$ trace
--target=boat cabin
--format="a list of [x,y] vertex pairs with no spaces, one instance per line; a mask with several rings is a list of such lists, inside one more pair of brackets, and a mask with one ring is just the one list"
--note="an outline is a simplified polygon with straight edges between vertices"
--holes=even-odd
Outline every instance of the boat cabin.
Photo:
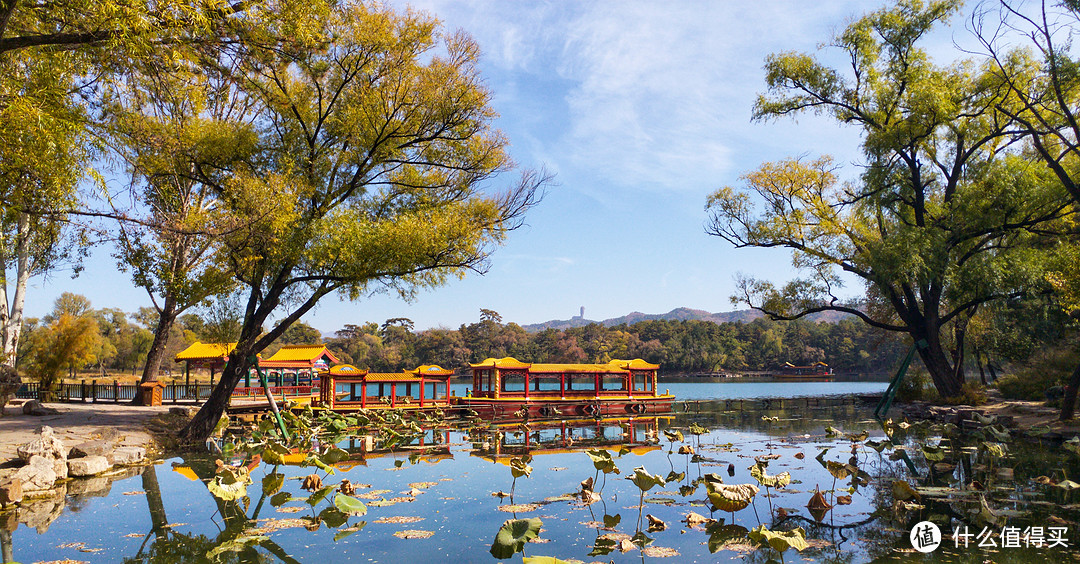
[[319,394],[314,406],[341,410],[367,408],[440,407],[448,405],[449,381],[454,372],[435,365],[423,365],[414,370],[405,370],[399,373],[372,373],[348,364],[334,366],[321,375]]
[[574,364],[524,363],[510,357],[499,359],[490,358],[480,363],[470,365],[473,373],[472,397],[497,399],[508,398],[536,399],[615,398],[656,397],[656,381],[659,365],[651,364],[640,359],[630,360],[613,360],[606,364]]
[[285,345],[269,358],[259,360],[259,366],[266,374],[268,382],[273,386],[314,386],[319,373],[326,371],[332,364],[336,364],[341,361],[323,344],[315,345]]
[[778,375],[795,376],[813,376],[818,375],[823,376],[832,374],[832,370],[829,365],[823,362],[817,362],[807,366],[798,366],[790,363],[786,363],[781,367]]

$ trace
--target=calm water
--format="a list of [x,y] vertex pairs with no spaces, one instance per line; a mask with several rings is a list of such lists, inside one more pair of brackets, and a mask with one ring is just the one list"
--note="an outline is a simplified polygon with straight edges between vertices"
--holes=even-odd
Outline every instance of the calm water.
[[[43,509],[14,529],[4,555],[20,562],[59,561],[112,562],[396,562],[498,562],[487,552],[504,520],[537,516],[543,521],[541,541],[526,544],[524,555],[607,562],[703,562],[780,559],[778,553],[737,543],[719,549],[721,539],[680,522],[689,511],[753,529],[761,522],[773,528],[796,524],[805,528],[813,546],[799,555],[789,552],[785,559],[828,562],[905,561],[912,557],[907,538],[911,525],[932,514],[961,516],[973,508],[971,497],[945,504],[926,501],[926,510],[896,510],[891,494],[893,479],[926,480],[933,474],[921,456],[913,456],[917,479],[902,461],[874,451],[842,437],[827,437],[827,427],[882,438],[883,433],[864,408],[846,407],[814,410],[761,412],[698,413],[600,422],[585,420],[535,425],[526,433],[506,424],[501,438],[470,436],[456,429],[427,433],[424,449],[363,453],[362,441],[341,444],[356,455],[331,475],[318,472],[329,486],[347,477],[368,506],[368,514],[340,523],[318,519],[330,504],[328,499],[311,506],[303,500],[280,503],[263,494],[262,479],[275,472],[274,466],[257,466],[245,500],[224,503],[211,496],[204,481],[214,475],[213,460],[200,456],[168,459],[135,475],[68,497],[66,506]],[[1047,525],[1048,506],[1066,523],[1073,546],[1080,541],[1080,497],[1074,492],[1041,489],[1031,484],[1035,476],[1061,471],[1080,476],[1080,466],[1072,453],[1029,452],[1021,442],[1003,465],[1015,468],[1015,482],[990,498],[996,510],[1012,509],[1017,523]],[[790,472],[794,479],[786,489],[760,492],[749,507],[733,514],[708,511],[703,487],[693,481],[707,473],[719,473],[727,484],[756,483],[748,469],[759,456],[769,456],[768,474]],[[637,550],[606,552],[600,535],[632,535],[638,530],[639,490],[625,478],[638,465],[669,480],[646,493],[643,511],[665,521],[668,529],[646,533],[655,548],[673,549],[679,555],[665,559]],[[586,506],[564,496],[597,472],[581,447],[606,446],[615,454],[627,442],[633,449],[614,460],[623,475],[601,477],[603,500]],[[960,561],[1042,561],[1062,554],[1016,549],[941,551],[936,556]],[[816,488],[847,496],[853,486],[850,505],[837,505],[818,523],[805,508]],[[716,392],[754,385],[750,383],[674,384],[689,400],[740,397]],[[287,477],[283,490],[303,498],[299,479],[317,470],[284,465],[275,470]],[[825,469],[826,461],[853,463],[866,474],[866,485],[851,477],[837,480]],[[688,444],[699,456],[671,454],[663,430],[681,429]],[[532,452],[531,476],[513,480],[507,463],[511,456]],[[1033,505],[1004,504],[993,497],[1016,496],[1019,490]],[[936,436],[933,429],[911,430],[908,442]],[[975,457],[957,473],[976,472],[985,460]],[[245,549],[242,541],[255,533],[269,537]],[[512,490],[515,506],[492,493]],[[698,437],[688,432],[694,422],[709,430]],[[790,516],[782,523],[774,511],[782,506]],[[851,383],[801,383],[850,387]],[[11,516],[0,522],[10,532]],[[662,439],[648,445],[651,433]],[[599,529],[606,519],[613,530]],[[790,396],[786,389],[770,397]],[[505,560],[521,563],[521,554]]]

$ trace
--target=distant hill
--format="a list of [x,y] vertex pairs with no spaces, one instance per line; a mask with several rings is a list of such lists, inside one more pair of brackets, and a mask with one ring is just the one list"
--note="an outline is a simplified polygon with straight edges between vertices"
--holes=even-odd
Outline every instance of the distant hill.
[[[605,326],[612,326],[622,324],[630,325],[641,321],[656,320],[694,320],[707,321],[715,323],[736,322],[749,322],[764,316],[761,312],[754,310],[743,310],[713,313],[702,310],[681,307],[664,314],[647,314],[639,312],[633,312],[623,316],[599,321],[586,319],[576,316],[567,320],[555,320],[522,326],[527,332],[537,332],[550,328],[561,330],[576,327],[582,327],[595,322]],[[849,316],[838,312],[821,312],[806,317],[809,321],[834,323]]]

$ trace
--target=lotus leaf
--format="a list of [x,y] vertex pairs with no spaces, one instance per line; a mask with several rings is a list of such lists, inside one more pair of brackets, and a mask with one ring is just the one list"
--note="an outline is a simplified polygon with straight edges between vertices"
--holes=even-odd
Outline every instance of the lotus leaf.
[[648,522],[648,532],[661,531],[667,529],[667,524],[662,520],[650,514],[645,514]]
[[815,490],[815,493],[813,494],[806,507],[812,512],[825,512],[833,506],[826,500],[824,496],[819,490]]
[[697,436],[707,433],[708,431],[706,428],[695,422],[691,423],[687,430],[690,433]]
[[738,525],[724,525],[717,523],[712,523],[705,529],[710,535],[708,542],[708,548],[711,553],[715,553],[729,544],[738,543],[745,539],[749,531],[745,527]]
[[614,528],[620,524],[621,520],[621,515],[619,514],[613,515],[615,516],[605,514],[603,517],[603,522],[605,527],[610,529]]
[[247,486],[253,482],[246,467],[233,468],[226,465],[207,485],[209,492],[216,497],[224,501],[232,501],[241,499],[247,495]]
[[286,491],[282,491],[272,496],[270,500],[271,506],[278,507],[289,501],[292,497],[291,493]]
[[289,449],[283,445],[275,441],[270,441],[263,449],[261,453],[264,461],[269,464],[276,465],[284,464],[284,456],[290,454]]
[[838,480],[842,480],[847,478],[853,474],[858,472],[858,469],[850,464],[841,463],[833,461],[826,461],[826,468],[831,475]]
[[791,548],[801,551],[809,547],[805,537],[805,531],[800,527],[790,531],[770,531],[763,524],[757,528],[750,531],[747,535],[750,539],[760,544],[767,544],[776,550],[782,553],[788,549]]
[[908,501],[913,499],[917,500],[921,500],[921,496],[908,482],[901,480],[897,480],[893,482],[892,491],[894,498],[899,501]]
[[1072,452],[1080,456],[1080,436],[1074,436],[1073,438],[1063,443],[1062,446],[1064,449]]
[[355,498],[338,492],[334,499],[334,506],[341,512],[347,515],[352,515],[359,516],[367,513],[367,509],[366,504]]
[[348,459],[350,456],[348,452],[336,446],[332,446],[323,453],[320,458],[325,464],[334,464]]
[[280,491],[284,483],[285,475],[276,472],[265,475],[262,480],[263,493],[267,495],[273,495]]
[[330,528],[337,528],[344,524],[348,519],[348,515],[339,510],[335,507],[327,507],[321,511],[318,515],[319,520],[324,523]]
[[312,493],[306,500],[309,505],[313,507],[321,501],[326,498],[326,496],[334,490],[336,486],[326,486]]
[[667,484],[661,476],[651,474],[643,467],[635,467],[633,475],[627,477],[627,479],[632,481],[643,493],[655,486],[663,486]]
[[877,452],[881,452],[885,449],[890,449],[894,446],[891,440],[885,440],[879,441],[867,440],[864,445],[871,447]]
[[532,471],[532,467],[527,464],[525,457],[513,458],[510,461],[511,474],[515,479],[522,476],[529,477]]
[[1080,483],[1070,480],[1066,479],[1054,485],[1068,491],[1074,490],[1080,488]]
[[611,455],[610,452],[604,449],[594,449],[586,451],[586,453],[592,461],[595,469],[603,472],[606,474],[615,471],[617,468]]
[[771,476],[765,473],[765,467],[760,464],[756,464],[750,467],[752,477],[754,478],[763,486],[771,488],[783,488],[791,482],[791,478],[790,473],[786,471],[774,476]]
[[992,458],[1004,458],[1006,455],[1007,446],[1000,443],[982,442],[980,445]]
[[541,519],[537,518],[528,519],[513,519],[505,521],[499,530],[489,552],[497,559],[506,559],[521,551],[527,541],[538,536],[542,525]]
[[269,536],[259,535],[244,535],[222,543],[216,546],[206,554],[206,558],[211,561],[216,561],[226,553],[243,551],[250,546],[259,544],[268,540]]
[[945,453],[943,447],[926,444],[922,446],[922,452],[927,461],[934,462],[940,461],[944,459]]
[[748,506],[759,491],[758,487],[751,484],[740,484],[736,485],[718,484],[706,482],[708,499],[717,510],[732,512],[741,510]]
[[995,527],[1002,526],[1006,520],[1005,516],[996,514],[995,512],[991,510],[986,501],[985,497],[980,495],[979,508],[977,515],[977,519],[982,523]]
[[856,434],[847,434],[846,436],[850,441],[855,442],[860,442],[864,441],[869,437],[869,433],[865,430],[860,433]]
[[344,538],[362,529],[367,525],[366,521],[362,521],[352,526],[344,529],[343,529],[335,534],[333,538],[335,542]]
[[684,440],[684,437],[681,431],[677,430],[674,431],[664,430],[664,434],[667,439],[672,442],[680,442]]

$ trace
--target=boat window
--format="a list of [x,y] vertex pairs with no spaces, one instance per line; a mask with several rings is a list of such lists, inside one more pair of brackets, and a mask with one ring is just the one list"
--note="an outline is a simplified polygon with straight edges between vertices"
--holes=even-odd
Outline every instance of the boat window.
[[493,370],[486,369],[478,371],[479,377],[478,390],[483,391],[491,391],[493,388]]
[[652,380],[648,373],[640,372],[633,374],[634,391],[651,391],[652,387]]
[[567,389],[574,391],[595,391],[595,374],[567,374]]
[[525,374],[520,372],[511,372],[507,373],[504,373],[502,379],[502,391],[513,392],[518,391],[523,392],[525,389]]
[[626,390],[624,376],[620,375],[604,375],[601,380],[601,389],[609,391]]
[[560,391],[560,377],[556,374],[544,374],[538,375],[534,374],[530,376],[531,390],[536,391]]
[[425,384],[424,395],[425,399],[446,399],[446,386],[440,383],[435,383],[429,382]]

